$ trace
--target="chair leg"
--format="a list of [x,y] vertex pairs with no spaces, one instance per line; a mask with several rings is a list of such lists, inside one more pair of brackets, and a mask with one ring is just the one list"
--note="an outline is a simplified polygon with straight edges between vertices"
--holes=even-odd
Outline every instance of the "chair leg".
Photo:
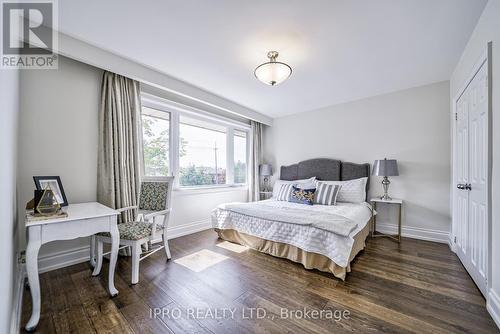
[[164,248],[167,258],[167,260],[169,260],[171,259],[171,255],[167,238],[165,231],[162,235],[163,245],[164,243]]
[[96,252],[95,256],[96,260],[95,266],[92,275],[95,276],[99,275],[102,267],[103,259],[103,241],[99,238],[97,238],[96,243]]
[[131,282],[133,284],[137,284],[139,280],[139,267],[141,251],[141,245],[137,242],[132,245],[132,275]]

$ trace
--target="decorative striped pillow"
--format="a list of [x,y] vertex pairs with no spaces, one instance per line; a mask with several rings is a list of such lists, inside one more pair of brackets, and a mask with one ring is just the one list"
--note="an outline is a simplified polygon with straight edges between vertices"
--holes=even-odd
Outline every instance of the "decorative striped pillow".
[[287,184],[281,184],[281,185],[276,197],[276,200],[281,201],[288,201],[294,185],[293,183],[289,183]]
[[318,181],[314,201],[315,204],[330,205],[336,205],[337,197],[341,189],[341,185],[336,185],[324,183]]

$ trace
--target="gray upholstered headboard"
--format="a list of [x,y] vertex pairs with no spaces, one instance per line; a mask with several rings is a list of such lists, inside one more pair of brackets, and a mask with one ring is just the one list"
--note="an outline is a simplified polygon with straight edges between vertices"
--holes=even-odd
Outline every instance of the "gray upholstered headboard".
[[[285,180],[293,180],[309,178],[315,176],[318,180],[329,181],[341,181],[354,179],[364,177],[370,177],[370,163],[359,164],[347,162],[342,162],[339,160],[324,158],[318,158],[299,162],[299,163],[287,166],[281,166],[280,179]],[[369,178],[366,187],[367,195],[369,188]]]

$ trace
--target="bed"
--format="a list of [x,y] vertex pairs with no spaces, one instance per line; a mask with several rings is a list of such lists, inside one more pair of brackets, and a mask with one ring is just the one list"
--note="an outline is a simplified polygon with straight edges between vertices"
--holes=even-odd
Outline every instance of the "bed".
[[[300,263],[307,269],[315,269],[331,273],[336,277],[344,280],[347,272],[350,272],[350,263],[365,246],[365,241],[370,229],[371,209],[367,202],[349,203],[337,202],[336,206],[318,205],[311,206],[270,199],[251,203],[229,203],[221,205],[212,211],[212,224],[221,239],[247,246],[261,252]],[[280,179],[291,181],[314,177],[322,181],[345,181],[370,176],[370,164],[358,164],[323,158],[303,161],[293,165],[281,167]],[[370,183],[366,182],[366,194]]]

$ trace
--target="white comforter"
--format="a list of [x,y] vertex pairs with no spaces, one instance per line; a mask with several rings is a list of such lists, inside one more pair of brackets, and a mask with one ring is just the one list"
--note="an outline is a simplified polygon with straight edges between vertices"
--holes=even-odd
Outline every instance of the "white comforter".
[[353,221],[343,216],[324,210],[311,210],[308,205],[278,207],[265,201],[242,203],[230,203],[219,206],[219,208],[236,213],[257,218],[266,219],[278,222],[289,223],[300,225],[308,225],[338,234],[342,236],[347,236],[356,228],[357,224]]
[[214,228],[223,229],[234,229],[240,232],[268,240],[290,244],[309,252],[321,254],[328,257],[340,266],[344,267],[348,266],[349,258],[354,241],[353,236],[366,226],[371,216],[371,210],[368,203],[339,203],[335,206],[318,205],[308,206],[301,204],[287,202],[270,199],[258,202],[259,206],[264,205],[270,209],[281,210],[291,209],[310,210],[312,217],[322,213],[331,215],[344,217],[348,221],[354,222],[356,227],[346,236],[321,228],[316,227],[312,224],[299,224],[273,220],[273,215],[266,217],[259,215],[255,216],[229,210],[222,205],[212,211],[212,224]]

